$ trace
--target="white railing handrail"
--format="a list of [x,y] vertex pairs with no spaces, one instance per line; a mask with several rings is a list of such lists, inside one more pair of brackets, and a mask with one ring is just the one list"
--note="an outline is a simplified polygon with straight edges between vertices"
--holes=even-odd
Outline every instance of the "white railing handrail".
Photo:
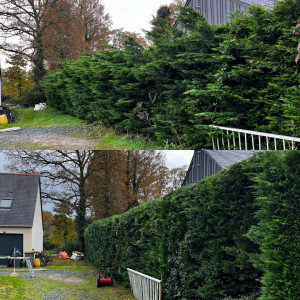
[[[256,150],[257,142],[255,142],[255,137],[258,137],[258,150],[262,150],[262,137],[265,138],[266,145],[266,149],[270,151],[270,139],[274,139],[274,150],[277,150],[277,141],[282,140],[283,150],[286,150],[286,142],[291,142],[291,149],[295,151],[295,143],[300,143],[300,138],[269,133],[253,131],[249,130],[233,128],[213,125],[209,125],[209,127],[218,129],[223,130],[224,133],[226,130],[226,135],[230,137],[230,132],[232,132],[232,139],[234,149],[236,146],[235,133],[237,133],[238,143],[238,148],[242,151],[242,145],[244,145],[245,150],[248,150],[248,136],[251,136],[251,140],[250,144],[252,144],[252,150]],[[212,139],[213,149],[220,150],[220,143],[218,135],[216,141],[216,148],[215,143],[214,136]],[[222,133],[222,137],[221,141],[224,151],[226,147],[225,145],[224,136]],[[229,138],[227,142],[229,150],[231,147]],[[241,134],[244,136],[243,141]]]
[[161,283],[162,281],[153,277],[147,275],[137,271],[133,270],[129,268],[127,268],[127,271],[129,271],[136,274],[149,279],[158,283]]
[[127,268],[128,273],[130,281],[131,290],[133,295],[135,299],[140,300],[162,300],[162,280],[160,280],[144,274],[140,272]]
[[292,141],[299,142],[300,142],[300,138],[287,136],[274,134],[262,132],[253,131],[242,129],[233,128],[220,126],[210,125],[209,126],[211,127],[220,129],[225,130],[237,132],[244,133],[248,133],[248,134],[273,138]]

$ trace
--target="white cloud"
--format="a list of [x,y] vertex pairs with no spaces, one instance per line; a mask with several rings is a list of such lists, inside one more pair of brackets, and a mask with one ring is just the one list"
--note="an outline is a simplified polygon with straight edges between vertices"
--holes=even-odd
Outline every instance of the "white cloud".
[[109,13],[112,17],[114,25],[114,28],[119,28],[123,27],[125,30],[138,32],[143,33],[142,29],[150,30],[150,27],[149,23],[153,15],[156,15],[157,10],[161,5],[165,5],[170,4],[172,0],[133,0],[126,1],[122,0],[102,0],[103,5],[104,3],[106,13]]
[[190,166],[189,165],[192,159],[194,152],[193,150],[163,150],[165,151],[161,151],[166,155],[166,163],[168,168],[171,168],[180,167],[184,165]]

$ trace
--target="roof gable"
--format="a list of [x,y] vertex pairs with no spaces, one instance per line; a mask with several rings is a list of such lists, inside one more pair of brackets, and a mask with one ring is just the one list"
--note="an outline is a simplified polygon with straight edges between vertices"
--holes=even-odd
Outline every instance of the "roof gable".
[[185,186],[191,184],[218,173],[220,171],[228,168],[232,165],[239,162],[249,159],[254,153],[262,151],[248,150],[196,150],[193,157],[185,177],[182,185]]
[[33,226],[34,215],[38,193],[40,181],[39,175],[10,174],[0,173],[0,198],[8,199],[11,198],[13,199],[11,208],[0,208],[0,226]]
[[230,167],[232,165],[238,162],[249,159],[254,153],[258,152],[260,151],[248,150],[206,150],[206,151],[215,162],[219,165],[221,169],[226,169]]

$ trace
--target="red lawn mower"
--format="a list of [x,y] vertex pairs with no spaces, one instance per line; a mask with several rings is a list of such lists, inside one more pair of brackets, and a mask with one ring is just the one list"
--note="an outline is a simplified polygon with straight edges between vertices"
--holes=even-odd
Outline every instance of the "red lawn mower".
[[[115,261],[111,262],[113,263],[109,265],[102,265],[101,260],[99,260],[99,275],[96,282],[96,287],[109,286],[113,286],[113,281],[111,273],[112,273],[111,270],[114,265],[115,265]],[[101,268],[107,268],[107,271],[102,274],[101,273]]]

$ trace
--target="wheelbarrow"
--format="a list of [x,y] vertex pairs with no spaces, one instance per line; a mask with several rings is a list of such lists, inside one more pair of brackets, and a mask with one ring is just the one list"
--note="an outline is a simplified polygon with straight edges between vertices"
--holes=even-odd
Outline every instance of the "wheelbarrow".
[[[100,259],[99,261],[99,275],[96,282],[96,287],[98,288],[104,286],[113,286],[112,271],[111,273],[112,268],[115,264],[115,261],[111,262],[113,263],[109,265],[103,265]],[[108,271],[102,273],[101,275],[101,269],[104,268]]]

